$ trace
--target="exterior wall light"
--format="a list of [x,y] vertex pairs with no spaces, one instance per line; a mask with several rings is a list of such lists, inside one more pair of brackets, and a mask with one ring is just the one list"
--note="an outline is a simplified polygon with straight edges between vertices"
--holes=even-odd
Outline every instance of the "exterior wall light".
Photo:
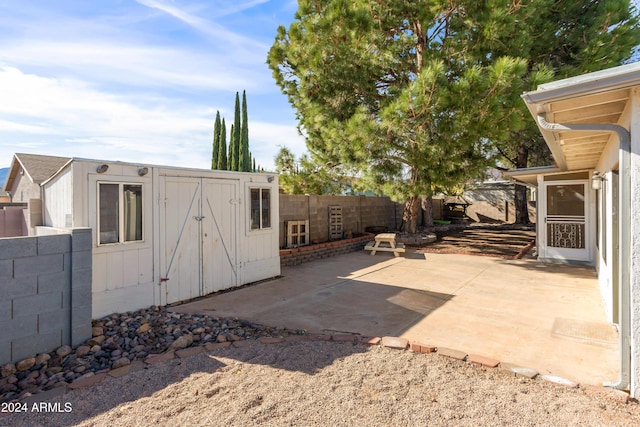
[[270,183],[274,181],[274,176],[268,176],[267,179],[268,182]]
[[103,165],[99,165],[96,169],[96,172],[100,174],[104,173],[108,170],[109,166],[106,164],[101,164]]
[[138,169],[138,175],[141,176],[145,176],[149,171],[147,167],[143,167]]
[[592,189],[597,191],[602,189],[602,182],[606,180],[605,176],[601,175],[599,171],[595,171],[591,179],[591,183]]

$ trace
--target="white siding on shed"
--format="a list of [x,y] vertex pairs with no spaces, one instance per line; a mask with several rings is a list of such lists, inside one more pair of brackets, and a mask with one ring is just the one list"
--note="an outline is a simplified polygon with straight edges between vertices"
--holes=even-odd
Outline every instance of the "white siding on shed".
[[[262,174],[258,176],[262,179],[245,182],[244,195],[245,204],[244,209],[245,221],[240,227],[246,239],[246,245],[242,246],[243,272],[243,283],[249,283],[269,277],[274,277],[280,274],[279,243],[279,198],[277,180],[273,183],[269,183]],[[250,194],[252,188],[261,188],[270,189],[270,199],[271,223],[269,228],[260,230],[251,230],[250,223]]]
[[52,179],[44,188],[44,198],[43,202],[44,218],[44,225],[57,228],[65,228],[86,226],[88,225],[75,225],[73,219],[73,196],[74,192],[72,167],[67,167]]
[[[71,219],[73,227],[91,227],[93,231],[93,318],[116,312],[129,311],[157,304],[161,305],[193,298],[217,291],[280,275],[278,215],[278,177],[259,174],[149,166],[115,162],[74,159],[71,165],[44,184],[50,225],[62,227]],[[142,185],[142,241],[127,241],[121,232],[116,243],[100,244],[99,189],[101,183],[105,185],[117,184],[121,192],[128,185]],[[270,193],[270,227],[259,230],[250,230],[250,187],[266,188]],[[101,165],[109,166],[102,173],[97,172]],[[113,236],[112,227],[105,236]]]

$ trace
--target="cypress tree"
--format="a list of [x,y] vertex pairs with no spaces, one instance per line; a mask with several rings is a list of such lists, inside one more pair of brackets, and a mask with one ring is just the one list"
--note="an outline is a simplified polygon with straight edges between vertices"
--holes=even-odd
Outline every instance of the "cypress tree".
[[247,112],[246,91],[243,91],[242,108],[242,118],[240,142],[239,170],[247,172],[251,170],[251,161],[249,149],[248,126]]
[[240,164],[240,153],[241,131],[241,124],[240,107],[239,94],[240,93],[236,92],[235,102],[234,117],[234,123],[232,129],[233,159],[232,164],[230,169],[236,171],[242,170]]
[[217,110],[214,126],[213,144],[212,153],[212,160],[211,169],[216,169],[218,165],[218,160],[220,141],[221,122],[219,110],[218,112]]
[[226,127],[224,118],[222,119],[221,128],[219,134],[219,146],[218,157],[217,170],[227,170],[227,161],[226,138]]
[[228,169],[226,169],[232,171],[234,170],[233,165],[236,157],[234,152],[235,146],[234,140],[235,138],[234,124],[231,125],[230,138],[228,156]]
[[254,173],[257,172],[255,158],[252,159],[253,164],[252,166],[252,170]]

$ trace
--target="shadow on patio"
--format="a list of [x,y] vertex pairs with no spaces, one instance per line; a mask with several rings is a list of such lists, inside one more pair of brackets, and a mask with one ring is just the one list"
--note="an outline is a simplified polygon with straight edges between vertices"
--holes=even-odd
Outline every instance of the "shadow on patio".
[[541,263],[530,260],[507,260],[466,255],[427,254],[425,259],[395,258],[387,254],[371,256],[363,251],[283,269],[281,278],[173,308],[174,311],[237,317],[269,325],[303,329],[314,332],[355,333],[370,336],[400,336],[427,344],[460,350],[535,369],[541,373],[562,376],[585,384],[597,384],[617,378],[617,343],[615,330],[607,323],[594,272],[590,268]]

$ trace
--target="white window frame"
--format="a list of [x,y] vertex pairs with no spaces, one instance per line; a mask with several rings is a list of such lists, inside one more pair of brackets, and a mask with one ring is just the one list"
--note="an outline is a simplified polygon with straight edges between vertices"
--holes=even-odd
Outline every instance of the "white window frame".
[[[101,247],[119,245],[133,245],[143,243],[145,242],[145,200],[144,202],[145,186],[143,182],[132,182],[96,181],[96,203],[97,209],[96,213],[97,235],[97,246]],[[118,242],[102,243],[100,241],[100,185],[118,185]],[[141,231],[142,235],[140,240],[132,240],[128,241],[124,240],[125,233],[124,208],[124,185],[139,186],[141,187]]]
[[[249,187],[249,191],[248,200],[249,200],[248,207],[249,210],[248,215],[248,229],[250,233],[254,233],[264,231],[270,231],[273,227],[273,188],[265,186],[254,186]],[[259,190],[259,228],[253,228],[252,211],[253,208],[252,203],[252,190]],[[269,191],[269,226],[265,227],[263,224],[262,197],[262,193],[264,190]]]

